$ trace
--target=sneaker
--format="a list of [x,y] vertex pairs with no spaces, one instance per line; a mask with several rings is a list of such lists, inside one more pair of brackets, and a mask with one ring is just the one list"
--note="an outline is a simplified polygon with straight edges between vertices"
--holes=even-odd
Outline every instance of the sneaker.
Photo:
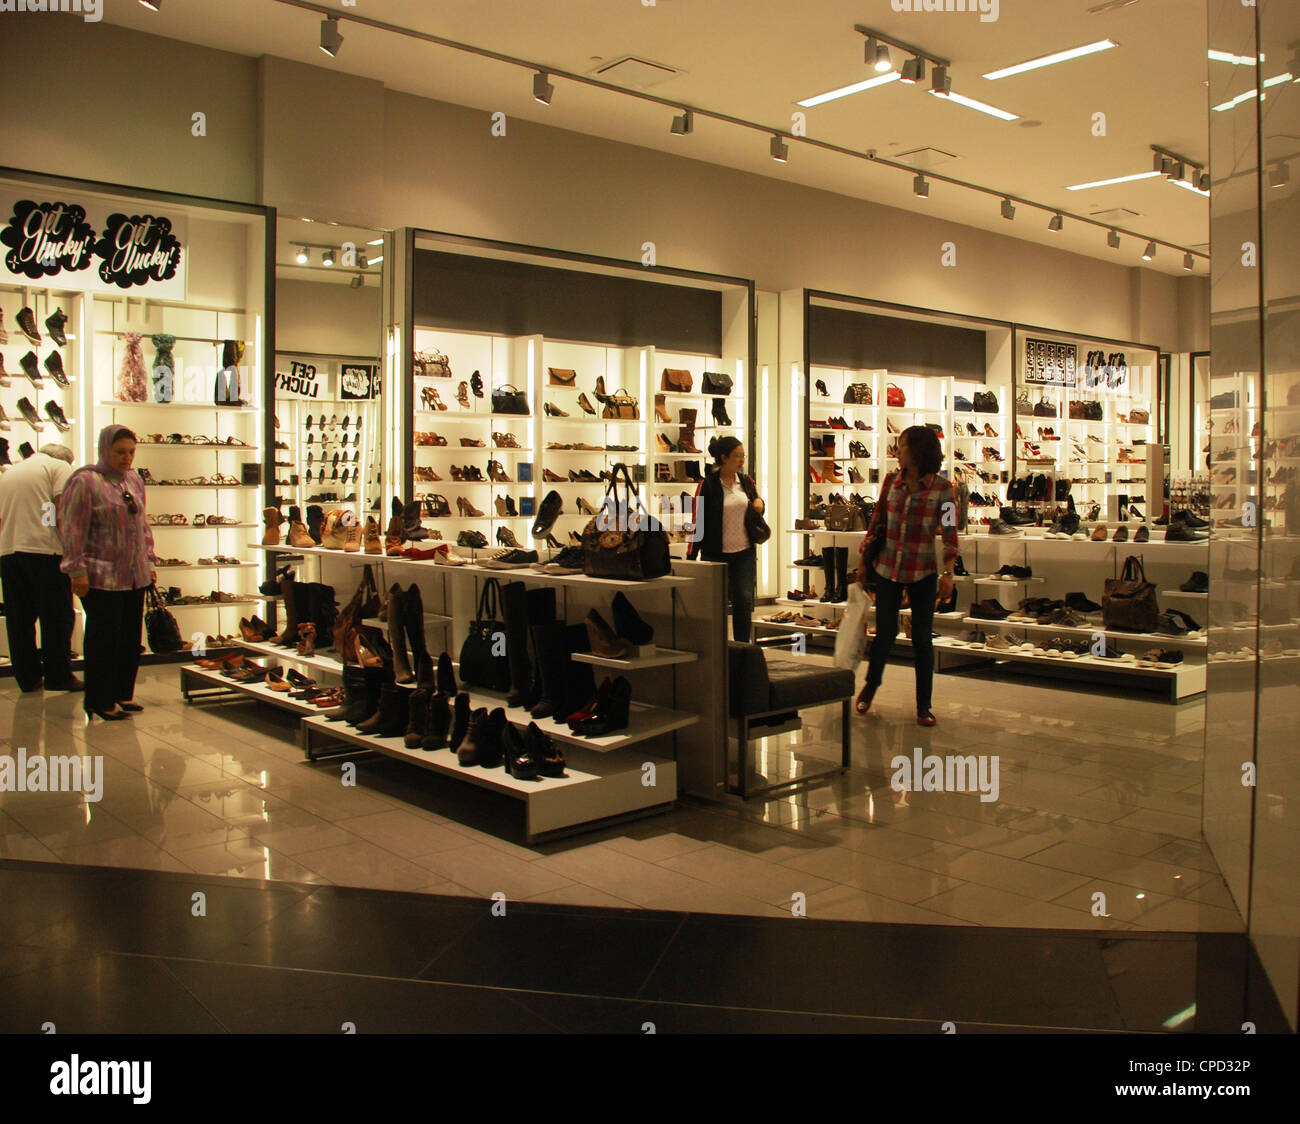
[[70,429],[70,424],[65,417],[59,405],[52,400],[45,402],[44,408],[47,415],[61,431],[66,431]]
[[1133,543],[1144,543],[1149,541],[1150,535],[1148,526],[1144,524],[1137,529],[1133,538]]
[[1099,524],[1093,531],[1090,537],[1092,541],[1106,541],[1108,537],[1105,525]]
[[989,524],[989,534],[1003,536],[1017,536],[1023,533],[1018,527],[1014,527],[1000,519],[995,517]]
[[467,564],[469,559],[458,554],[448,546],[437,549],[434,560],[438,565],[459,566]]
[[34,352],[30,351],[20,360],[20,365],[24,374],[37,386],[44,385],[41,375],[37,357]]
[[538,553],[534,550],[510,549],[501,551],[481,561],[482,566],[495,569],[517,569],[531,566],[538,562]]
[[17,402],[17,408],[22,415],[32,426],[38,430],[42,429],[43,424],[32,403],[25,396]]
[[1004,652],[1018,650],[1019,644],[1014,644],[1004,636],[1000,635],[995,635],[988,638],[985,645],[987,649],[995,651],[1000,651]]
[[43,364],[46,370],[59,386],[66,387],[70,385],[70,381],[63,367],[60,352],[52,351],[45,359]]
[[24,307],[18,312],[17,319],[19,327],[23,333],[32,344],[38,345],[42,342],[42,338],[37,327],[33,311],[30,307]]
[[582,547],[571,546],[563,548],[550,562],[536,564],[535,568],[547,573],[556,574],[570,574],[581,573],[583,569],[583,559],[584,553]]

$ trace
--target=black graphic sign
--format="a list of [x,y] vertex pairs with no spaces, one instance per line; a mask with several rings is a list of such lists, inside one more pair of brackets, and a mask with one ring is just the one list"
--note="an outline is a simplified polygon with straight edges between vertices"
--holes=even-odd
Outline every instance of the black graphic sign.
[[318,399],[321,394],[321,387],[317,377],[317,370],[315,366],[293,361],[290,374],[277,372],[275,386],[277,392],[305,398]]
[[381,377],[378,365],[358,364],[342,364],[340,370],[340,397],[344,400],[367,400],[379,398],[381,389]]
[[103,233],[94,247],[94,254],[102,260],[97,272],[103,282],[124,289],[171,279],[176,276],[181,256],[181,243],[171,234],[172,224],[167,218],[114,213],[108,217]]
[[1073,387],[1076,383],[1077,346],[1044,340],[1030,338],[1026,340],[1023,384],[1053,385]]
[[21,200],[15,203],[13,214],[0,235],[0,241],[8,250],[4,257],[5,265],[11,273],[37,280],[67,271],[72,272],[83,270],[90,265],[96,233],[86,221],[86,210],[82,207],[61,202],[38,202]]

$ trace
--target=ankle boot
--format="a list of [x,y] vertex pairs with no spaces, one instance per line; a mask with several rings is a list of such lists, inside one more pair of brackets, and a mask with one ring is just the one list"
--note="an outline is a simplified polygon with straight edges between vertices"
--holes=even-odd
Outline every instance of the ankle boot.
[[472,713],[466,732],[456,748],[458,762],[463,768],[479,764],[480,759],[479,742],[488,740],[490,734],[489,715],[486,708],[479,708]]
[[667,424],[671,424],[672,419],[666,408],[666,396],[663,394],[655,394],[655,413],[656,421]]
[[404,736],[404,745],[409,748],[418,748],[422,745],[427,734],[430,716],[430,687],[419,687],[409,694],[409,714],[407,727]]
[[428,531],[421,526],[420,520],[421,504],[417,501],[413,501],[404,505],[402,515],[403,535],[406,540],[413,541],[421,541],[428,538]]
[[328,720],[333,721],[342,721],[354,725],[367,717],[369,712],[365,710],[367,699],[367,677],[364,669],[350,665],[344,665],[342,672],[342,688],[345,701],[343,707]]
[[405,540],[405,525],[403,517],[403,505],[395,496],[392,502],[393,511],[387,529],[384,544],[385,553],[390,556],[395,555],[400,551]]
[[837,553],[834,547],[828,546],[823,549],[822,558],[824,581],[824,590],[821,599],[822,603],[834,603],[837,589],[836,584],[836,565]]
[[712,403],[712,416],[717,423],[722,426],[731,426],[731,420],[728,415],[726,410],[725,401],[721,398],[715,398]]
[[299,600],[296,589],[297,583],[291,576],[281,579],[279,586],[285,614],[285,625],[280,634],[272,638],[271,642],[283,645],[296,645],[298,637],[298,614]]
[[325,514],[322,507],[318,505],[312,505],[307,508],[307,518],[306,527],[313,544],[320,545],[322,537]]
[[679,446],[683,453],[700,454],[701,450],[695,445],[693,440],[695,432],[697,410],[693,408],[689,409],[682,408],[679,415],[681,426],[679,433]]
[[452,714],[448,696],[434,692],[429,695],[429,716],[425,734],[421,744],[422,751],[432,752],[440,748],[446,743],[452,720]]
[[269,506],[264,509],[265,530],[262,540],[262,545],[271,546],[280,544],[282,538],[280,528],[285,520],[278,508]]
[[847,579],[849,547],[836,547],[835,552],[835,558],[836,594],[834,598],[834,603],[843,603],[847,601]]
[[316,545],[309,532],[306,524],[302,522],[301,511],[297,506],[291,506],[289,512],[289,528],[287,541],[289,546],[298,547],[310,547]]
[[315,655],[315,642],[316,636],[315,625],[311,622],[298,622],[298,637],[296,646],[297,654],[301,656],[308,657]]
[[389,591],[387,610],[387,637],[393,652],[393,668],[396,683],[411,683],[415,678],[407,654],[404,627],[404,595],[399,584],[394,582]]

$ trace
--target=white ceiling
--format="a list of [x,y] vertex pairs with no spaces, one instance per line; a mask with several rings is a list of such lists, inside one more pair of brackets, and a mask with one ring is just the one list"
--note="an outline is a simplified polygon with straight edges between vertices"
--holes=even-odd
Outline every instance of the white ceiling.
[[[692,137],[670,136],[671,110],[558,79],[550,107],[532,100],[530,73],[513,66],[350,23],[350,12],[572,72],[589,73],[602,61],[633,54],[683,71],[653,89],[655,95],[788,130],[797,101],[868,77],[859,22],[952,61],[952,89],[1022,116],[1006,123],[897,82],[807,110],[808,134],[847,148],[888,156],[930,146],[957,155],[935,170],[1083,215],[1124,207],[1138,214],[1115,224],[1177,244],[1202,248],[1208,241],[1208,200],[1156,178],[1073,193],[1065,186],[1150,170],[1153,142],[1200,162],[1207,158],[1207,66],[1207,49],[1204,11],[1190,0],[1140,0],[1093,15],[1099,0],[1002,0],[995,23],[968,12],[895,12],[889,0],[653,0],[365,0],[349,8],[334,0],[325,5],[344,17],[342,50],[332,61],[318,49],[320,14],[268,0],[166,1],[157,14],[138,4],[115,4],[105,15],[112,22],[245,55],[271,54],[382,81],[397,90],[657,149],[941,217],[1124,264],[1141,265],[1142,244],[1126,237],[1118,251],[1107,248],[1104,231],[1067,221],[1063,235],[1047,232],[1047,214],[1021,207],[1013,223],[1000,218],[998,200],[936,182],[924,202],[913,196],[909,174],[792,142],[789,164],[771,161],[765,136],[735,126],[697,118]],[[1120,47],[996,82],[980,77],[986,71],[1108,37]],[[1165,249],[1148,267],[1181,274],[1181,256]],[[1106,136],[1093,136],[1093,113],[1106,114]]]

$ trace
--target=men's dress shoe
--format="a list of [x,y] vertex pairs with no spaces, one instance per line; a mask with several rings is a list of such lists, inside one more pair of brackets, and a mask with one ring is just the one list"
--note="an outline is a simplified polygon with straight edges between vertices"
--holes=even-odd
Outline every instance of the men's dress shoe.
[[973,603],[969,615],[976,619],[991,620],[1003,620],[1009,615],[1009,611],[994,598],[990,598]]
[[42,378],[37,357],[34,352],[30,351],[19,361],[24,374],[34,383],[38,386],[42,384]]
[[1198,529],[1206,528],[1210,525],[1208,521],[1202,519],[1189,510],[1184,510],[1175,513],[1172,517],[1174,521],[1180,522],[1191,528]]
[[18,401],[17,406],[18,410],[31,425],[39,430],[42,426],[42,422],[33,405],[27,398],[23,397]]
[[1165,542],[1206,542],[1206,536],[1196,534],[1187,524],[1180,522],[1171,522],[1165,531]]
[[1106,527],[1100,524],[1094,529],[1090,537],[1092,541],[1106,541],[1108,537]]
[[70,429],[70,424],[66,419],[59,405],[52,400],[45,402],[45,411],[48,416],[61,431],[66,431]]
[[1067,607],[1081,613],[1091,613],[1101,611],[1101,606],[1087,598],[1083,592],[1067,592],[1065,602]]
[[1119,526],[1116,530],[1111,541],[1118,542],[1127,542],[1129,539],[1128,528],[1125,526]]
[[1132,542],[1139,543],[1149,542],[1150,536],[1149,528],[1144,524],[1137,529]]
[[24,307],[18,312],[17,321],[21,330],[31,343],[38,344],[42,343],[42,338],[37,327],[33,311],[30,307]]
[[52,351],[44,360],[44,366],[56,383],[62,387],[70,386],[70,382],[63,367],[60,352]]
[[1193,593],[1209,593],[1208,574],[1202,571],[1194,571],[1188,580],[1179,585],[1179,589],[1184,592]]

